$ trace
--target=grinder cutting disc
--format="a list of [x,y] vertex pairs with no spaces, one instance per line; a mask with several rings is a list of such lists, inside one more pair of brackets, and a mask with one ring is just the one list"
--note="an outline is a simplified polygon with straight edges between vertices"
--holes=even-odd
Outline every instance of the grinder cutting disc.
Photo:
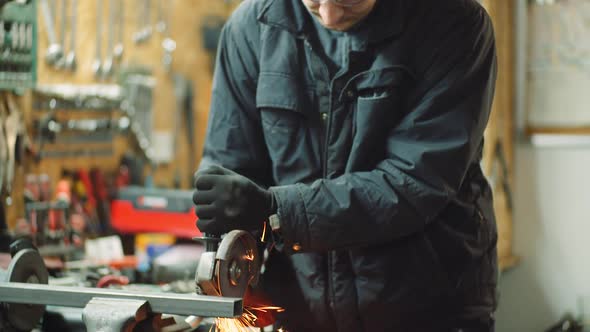
[[[8,278],[7,282],[14,282],[40,284],[48,284],[48,273],[42,258],[36,250],[32,249],[24,249],[17,252],[12,259],[7,272]],[[5,316],[12,327],[20,331],[30,331],[37,325],[44,313],[45,309],[45,305],[13,304],[4,304]]]
[[227,234],[222,240],[216,254],[216,265],[215,272],[217,280],[217,287],[220,295],[226,297],[236,297],[243,298],[248,285],[257,283],[260,271],[260,265],[261,263],[257,247],[256,241],[252,235],[246,231],[234,230]]

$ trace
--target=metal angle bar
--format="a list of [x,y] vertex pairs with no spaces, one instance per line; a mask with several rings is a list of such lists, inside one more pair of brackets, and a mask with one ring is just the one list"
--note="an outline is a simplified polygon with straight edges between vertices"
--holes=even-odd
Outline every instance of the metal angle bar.
[[14,283],[0,282],[0,301],[6,303],[12,303],[35,304],[84,308],[91,299],[95,297],[121,299],[127,299],[144,300],[148,302],[153,312],[180,315],[191,315],[207,317],[236,317],[242,315],[243,305],[242,299],[200,295],[194,294],[150,293],[142,293],[109,289],[74,287],[21,283]]

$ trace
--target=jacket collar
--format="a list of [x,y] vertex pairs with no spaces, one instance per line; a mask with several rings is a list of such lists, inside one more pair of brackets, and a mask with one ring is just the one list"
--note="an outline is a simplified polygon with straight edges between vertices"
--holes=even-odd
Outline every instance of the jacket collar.
[[[300,37],[305,38],[312,28],[313,23],[309,20],[314,19],[309,13],[303,4],[301,0],[268,0],[266,5],[258,16],[258,20],[262,23],[284,29],[293,33]],[[378,0],[375,8],[368,18],[371,20],[368,31],[369,35],[368,39],[369,43],[377,43],[381,41],[398,35],[402,30],[404,26],[404,18],[405,0]]]

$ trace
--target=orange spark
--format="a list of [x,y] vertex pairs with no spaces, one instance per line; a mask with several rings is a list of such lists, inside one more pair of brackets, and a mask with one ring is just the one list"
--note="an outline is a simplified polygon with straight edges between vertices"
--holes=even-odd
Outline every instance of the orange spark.
[[247,249],[246,255],[245,253],[244,259],[249,261],[253,261],[255,257],[254,253],[250,248],[248,251]]
[[[258,329],[254,327],[256,326],[257,316],[254,312],[266,312],[270,311],[281,312],[285,310],[281,307],[271,306],[260,306],[258,307],[250,307],[244,308],[244,312],[241,317],[233,318],[217,318],[215,322],[215,332],[249,332],[258,331]],[[283,332],[283,330],[279,328],[279,332]]]
[[263,243],[265,242],[266,232],[267,224],[266,221],[263,225],[263,231],[261,237],[261,242]]

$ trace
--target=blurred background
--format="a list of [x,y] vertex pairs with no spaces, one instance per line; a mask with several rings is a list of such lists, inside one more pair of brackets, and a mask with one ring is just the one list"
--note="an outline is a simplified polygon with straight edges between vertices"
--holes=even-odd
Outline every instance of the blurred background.
[[[215,55],[221,27],[240,1],[202,0],[2,0],[0,6],[0,245],[6,253],[15,239],[29,238],[40,252],[55,284],[127,288],[148,287],[183,292],[194,292],[194,271],[204,247],[191,239],[201,235],[196,227],[190,189],[193,173],[199,164],[207,120]],[[501,268],[496,331],[575,331],[590,330],[590,268],[588,242],[590,231],[590,152],[590,0],[480,0],[494,21],[499,59],[499,73],[492,115],[486,134],[486,147],[482,166],[493,186],[499,233],[498,250]],[[47,310],[69,321],[70,328],[83,326],[78,314],[56,307]],[[11,260],[8,253],[0,262],[5,269]]]

